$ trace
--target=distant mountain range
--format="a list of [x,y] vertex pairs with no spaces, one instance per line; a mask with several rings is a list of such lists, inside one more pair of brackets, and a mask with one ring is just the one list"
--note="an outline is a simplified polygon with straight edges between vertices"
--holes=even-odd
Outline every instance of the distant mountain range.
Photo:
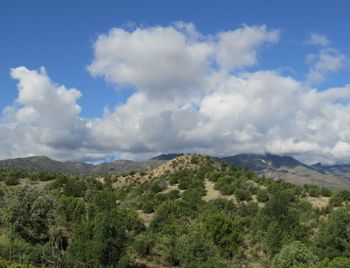
[[[222,161],[232,165],[246,166],[251,169],[257,174],[278,179],[280,178],[292,183],[303,185],[304,184],[314,184],[334,188],[350,188],[350,164],[346,165],[340,165],[326,166],[321,164],[317,164],[310,166],[300,162],[292,157],[267,154],[262,155],[258,154],[239,154],[237,155],[219,158],[214,158],[218,161]],[[68,174],[94,174],[117,173],[127,173],[133,171],[139,172],[151,169],[159,166],[165,162],[173,159],[181,154],[163,154],[145,161],[118,160],[96,165],[79,162],[62,162],[53,160],[45,156],[40,156],[2,160],[0,162],[0,168],[7,169],[19,169],[33,171],[58,172]]]
[[256,154],[240,154],[233,156],[220,158],[220,160],[232,165],[246,166],[255,171],[256,174],[274,178],[280,178],[292,183],[301,185],[306,184],[316,184],[316,185],[334,188],[350,188],[350,165],[325,166],[320,164],[309,166],[289,156],[281,156],[269,154],[262,155]]
[[128,160],[118,160],[110,162],[95,165],[82,162],[62,162],[53,160],[48,157],[44,156],[34,156],[32,157],[20,158],[1,160],[0,163],[0,168],[5,169],[16,169],[30,171],[35,171],[54,172],[68,174],[94,174],[117,173],[127,173],[133,171],[137,172],[142,171],[153,168],[158,166],[164,162],[164,160],[151,159],[149,160],[140,162]]

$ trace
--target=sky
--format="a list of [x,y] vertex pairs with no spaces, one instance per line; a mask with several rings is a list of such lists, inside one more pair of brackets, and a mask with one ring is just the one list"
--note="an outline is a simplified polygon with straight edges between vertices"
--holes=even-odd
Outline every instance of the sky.
[[292,156],[307,163],[350,163],[350,78],[349,74],[350,38],[348,32],[350,3],[344,0],[332,1],[181,1],[97,1],[37,0],[33,1],[1,0],[0,8],[0,159],[38,155],[46,155],[56,160],[105,161],[116,159],[145,159],[161,153],[188,152],[224,156],[242,153],[269,153]]

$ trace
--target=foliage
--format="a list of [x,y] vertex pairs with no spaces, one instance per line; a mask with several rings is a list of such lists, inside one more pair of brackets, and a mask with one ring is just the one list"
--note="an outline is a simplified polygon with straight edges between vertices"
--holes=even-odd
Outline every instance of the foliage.
[[219,247],[221,251],[223,256],[227,258],[231,258],[238,253],[240,247],[243,241],[242,231],[243,227],[242,220],[239,216],[233,218],[226,215],[222,213],[218,213],[213,215],[209,215],[203,220],[203,224],[204,232],[207,233],[213,243]]
[[209,268],[224,267],[224,264],[220,261],[218,252],[214,245],[199,231],[193,231],[188,234],[184,235],[180,237],[176,245],[176,249],[177,257],[181,266],[187,268]]
[[16,188],[8,192],[4,197],[3,205],[1,208],[1,220],[11,233],[20,237],[26,241],[33,244],[40,243],[46,243],[49,239],[49,229],[55,222],[55,211],[56,203],[53,196],[48,192],[31,187],[26,186],[24,187]]
[[111,211],[109,212],[105,211],[97,214],[94,220],[85,222],[81,225],[77,225],[75,231],[69,250],[69,252],[72,258],[72,264],[75,265],[83,264],[89,267],[103,266],[105,267],[109,265],[116,266],[125,253],[127,240],[126,229],[122,219],[122,214],[116,211]]
[[315,239],[314,243],[316,251],[321,258],[328,258],[332,259],[336,257],[350,257],[350,214],[349,210],[344,209],[340,209],[334,211],[329,217],[322,225]]
[[304,266],[308,267],[318,262],[318,257],[313,254],[310,249],[305,246],[305,245],[298,241],[295,241],[291,243],[282,247],[281,251],[273,258],[272,263],[272,268],[288,268],[296,266]]
[[[3,185],[0,190],[0,265],[19,267],[106,267],[130,268],[146,266],[148,262],[167,267],[246,267],[256,262],[263,267],[295,267],[332,268],[349,267],[350,247],[350,221],[349,208],[350,192],[346,190],[333,191],[311,185],[298,186],[279,180],[257,176],[246,167],[230,166],[224,163],[216,163],[209,158],[196,155],[172,162],[170,170],[158,177],[145,171],[136,175],[137,180],[115,185],[118,175],[112,174],[104,176],[104,184],[92,176],[70,176],[52,173],[0,170],[0,179]],[[314,200],[326,196],[330,197],[329,205],[320,209],[309,202],[308,196],[312,196]],[[206,189],[208,179],[220,193]],[[19,185],[5,185],[6,178],[13,178]],[[38,181],[51,181],[44,184]]]

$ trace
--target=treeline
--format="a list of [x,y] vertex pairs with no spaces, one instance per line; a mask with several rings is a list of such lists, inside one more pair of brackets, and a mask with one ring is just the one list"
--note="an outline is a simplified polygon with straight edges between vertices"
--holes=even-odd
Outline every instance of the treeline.
[[[346,190],[335,191],[310,185],[296,186],[283,181],[259,177],[246,168],[232,167],[214,162],[209,158],[191,157],[191,166],[198,164],[198,168],[182,168],[175,172],[169,172],[154,178],[113,187],[117,177],[107,177],[100,181],[90,177],[73,177],[58,175],[43,187],[33,186],[29,184],[6,187],[0,192],[1,223],[0,240],[0,267],[42,267],[146,267],[150,265],[168,267],[265,267],[286,268],[290,267],[337,268],[350,267],[350,192]],[[326,200],[324,206],[314,206],[308,201],[310,197],[313,201]],[[213,185],[212,193],[208,192],[208,184]],[[179,160],[172,163],[174,167],[181,164]]]

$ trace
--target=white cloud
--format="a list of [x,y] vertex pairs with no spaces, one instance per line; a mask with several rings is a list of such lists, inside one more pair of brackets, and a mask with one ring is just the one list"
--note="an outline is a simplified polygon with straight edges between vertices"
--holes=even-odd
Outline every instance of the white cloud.
[[334,49],[329,48],[321,49],[317,55],[312,54],[308,55],[307,60],[312,66],[307,74],[307,81],[312,84],[317,84],[325,81],[327,75],[338,71],[344,66],[345,56]]
[[265,43],[275,43],[279,41],[279,31],[275,30],[269,31],[265,25],[257,27],[253,27],[245,26],[232,31],[222,32],[218,34],[218,41],[217,43],[218,49],[217,53],[218,61],[221,67],[228,70],[238,68],[254,65],[257,63],[257,50],[259,46]]
[[324,35],[313,33],[309,37],[306,43],[313,45],[321,46],[317,54],[310,54],[306,56],[306,60],[310,67],[309,71],[306,75],[307,82],[310,84],[318,84],[324,82],[329,74],[334,73],[338,71],[343,68],[346,60],[345,56],[337,50],[329,46],[331,42],[328,38]]
[[[80,118],[81,108],[78,103],[81,91],[53,83],[43,68],[37,71],[19,67],[11,71],[12,77],[18,81],[18,97],[15,104],[4,109],[0,122],[0,158],[41,154],[60,159],[96,159],[114,155],[138,157],[163,152],[197,152],[218,155],[228,155],[242,152],[292,154],[306,161],[321,159],[327,162],[350,161],[349,145],[350,141],[350,86],[339,87],[319,91],[305,83],[271,70],[249,71],[245,68],[258,63],[259,56],[258,52],[262,45],[276,43],[279,38],[279,31],[262,26],[246,26],[230,31],[204,36],[191,24],[179,22],[171,26],[137,28],[131,32],[121,28],[115,28],[97,39],[94,48],[94,59],[88,68],[91,73],[119,86],[132,86],[135,92],[123,103],[110,111],[106,109],[102,117],[93,119]],[[310,63],[309,82],[316,83],[322,81],[327,74],[341,68],[344,58],[339,52],[327,47],[328,42],[317,41],[323,46]]]
[[206,86],[206,79],[213,71],[213,65],[217,64],[224,70],[246,67],[257,63],[257,50],[263,43],[277,43],[280,33],[276,30],[268,30],[266,26],[253,27],[245,26],[232,31],[221,32],[214,36],[205,36],[198,32],[193,24],[178,22],[171,26],[163,27],[136,28],[132,31],[127,31],[121,28],[114,28],[106,34],[100,35],[95,44],[94,49],[95,56],[93,62],[87,67],[92,75],[104,77],[108,81],[112,82],[120,86],[131,86],[155,97],[176,96],[195,93]]
[[121,86],[132,86],[158,97],[166,95],[169,93],[174,94],[178,91],[188,91],[200,85],[204,79],[209,73],[209,64],[208,59],[212,51],[211,44],[202,41],[193,25],[189,24],[181,24],[179,23],[173,26],[163,27],[138,28],[131,32],[125,30],[120,28],[113,28],[108,34],[104,34],[99,37],[95,44],[95,55],[94,60],[88,68],[91,74],[97,76],[102,76],[107,80]]
[[74,88],[69,89],[64,86],[55,84],[51,81],[43,67],[39,70],[29,70],[25,67],[18,67],[11,70],[11,77],[18,80],[18,97],[14,106],[9,106],[4,109],[2,121],[0,124],[0,147],[1,149],[0,158],[37,154],[44,155],[55,155],[66,157],[71,157],[71,153],[75,150],[80,150],[88,140],[88,133],[84,120],[79,118],[81,107],[77,104],[77,100],[81,97],[81,92]]
[[311,34],[310,34],[306,42],[307,43],[312,45],[316,45],[324,47],[328,47],[326,46],[330,45],[330,41],[327,37],[327,36],[321,34],[313,33]]

